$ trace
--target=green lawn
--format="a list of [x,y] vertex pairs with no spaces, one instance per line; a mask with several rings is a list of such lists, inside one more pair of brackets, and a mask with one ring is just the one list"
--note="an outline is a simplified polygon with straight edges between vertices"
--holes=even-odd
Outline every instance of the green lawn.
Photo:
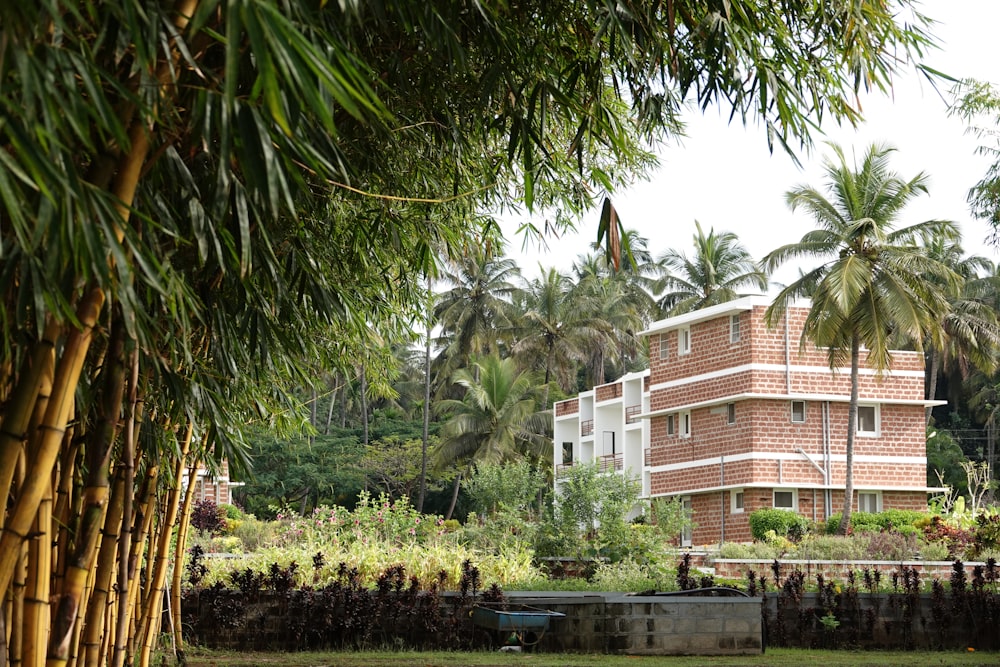
[[507,667],[522,665],[536,667],[627,667],[662,665],[674,667],[727,666],[779,666],[818,665],[825,667],[895,666],[904,664],[908,667],[951,667],[996,666],[1000,661],[1000,654],[962,651],[938,652],[886,652],[814,651],[794,649],[773,649],[760,656],[710,657],[702,656],[631,656],[583,654],[522,654],[491,652],[344,652],[300,653],[241,653],[192,649],[188,655],[188,667],[252,667],[272,665],[283,667]]

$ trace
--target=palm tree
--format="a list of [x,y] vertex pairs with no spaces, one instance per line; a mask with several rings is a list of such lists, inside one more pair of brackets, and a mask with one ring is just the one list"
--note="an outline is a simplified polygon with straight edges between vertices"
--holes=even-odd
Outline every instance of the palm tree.
[[443,281],[453,287],[440,295],[434,309],[434,316],[442,329],[438,376],[442,378],[450,377],[456,369],[469,366],[471,358],[476,355],[487,355],[497,351],[497,343],[502,331],[511,328],[514,311],[510,300],[517,289],[514,283],[521,273],[513,259],[495,257],[478,250],[454,262],[455,274],[444,273]]
[[544,368],[543,407],[548,405],[548,388],[551,381],[556,380],[564,392],[574,387],[578,365],[587,361],[593,348],[613,345],[613,326],[602,317],[593,295],[577,289],[570,277],[550,268],[539,278],[532,280],[518,297],[516,304],[521,311],[515,331],[517,339],[513,347],[513,353],[523,367]]
[[632,366],[642,348],[636,333],[651,321],[656,305],[648,290],[650,282],[649,276],[654,270],[649,253],[645,249],[646,240],[627,231],[635,264],[625,264],[619,271],[611,268],[602,254],[592,254],[580,257],[573,267],[577,282],[573,290],[574,298],[594,309],[594,316],[610,325],[611,336],[599,340],[592,346],[589,358],[585,361],[588,387],[605,383],[609,365],[614,376],[620,375]]
[[818,258],[823,262],[783,289],[766,312],[769,324],[778,323],[790,299],[810,290],[813,304],[804,324],[803,339],[828,349],[831,369],[850,358],[851,385],[846,444],[845,498],[840,533],[847,533],[853,502],[853,461],[858,409],[860,349],[867,348],[867,363],[880,373],[891,366],[890,343],[895,335],[904,335],[920,346],[923,334],[932,329],[949,311],[947,295],[960,284],[960,278],[949,266],[926,256],[920,241],[931,238],[957,240],[959,234],[953,222],[933,220],[898,229],[892,227],[907,203],[926,190],[926,177],[922,172],[908,181],[889,170],[890,147],[876,144],[868,147],[860,167],[850,165],[840,146],[832,145],[836,160],[826,159],[827,194],[803,184],[786,193],[786,201],[792,210],[804,209],[819,227],[803,236],[800,242],[779,247],[764,258],[764,265],[771,271],[791,258]]
[[664,316],[673,316],[732,300],[741,296],[740,289],[755,288],[761,293],[767,289],[767,277],[740,242],[737,235],[731,232],[716,233],[713,227],[706,236],[699,222],[695,220],[694,253],[690,258],[682,251],[668,248],[658,260],[663,275],[654,283],[654,294],[665,292],[659,299],[659,306]]
[[[519,370],[513,359],[502,359],[495,354],[474,360],[472,368],[461,369],[455,373],[452,381],[466,390],[462,399],[445,399],[434,406],[437,413],[448,417],[440,431],[441,442],[434,454],[439,465],[458,464],[464,468],[482,463],[493,464],[530,457],[537,460],[549,453],[548,440],[545,434],[551,418],[548,412],[539,410],[535,373]],[[453,512],[462,475],[458,474],[449,514]]]
[[[928,257],[954,269],[961,279],[960,288],[949,290],[947,285],[941,286],[946,292],[950,307],[941,322],[925,334],[924,344],[927,360],[926,376],[927,398],[932,401],[935,397],[939,374],[946,373],[957,379],[958,387],[967,380],[973,367],[989,376],[995,371],[1000,361],[1000,323],[995,306],[996,282],[993,262],[981,256],[964,256],[960,243],[933,237],[923,246]],[[925,414],[929,425],[931,417],[931,407],[927,406]],[[979,272],[986,272],[983,278]]]

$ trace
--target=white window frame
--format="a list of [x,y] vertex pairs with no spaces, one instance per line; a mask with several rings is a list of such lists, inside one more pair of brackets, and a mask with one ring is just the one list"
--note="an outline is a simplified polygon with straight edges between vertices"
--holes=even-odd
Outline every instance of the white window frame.
[[666,424],[665,428],[667,437],[677,436],[677,418],[675,414],[670,414],[666,416]]
[[[858,406],[857,425],[856,434],[861,437],[879,437],[880,433],[880,406],[877,404],[863,404]],[[874,418],[874,430],[861,430],[861,409],[869,409],[873,410]]]
[[660,334],[659,339],[659,356],[660,360],[665,360],[669,358],[669,352],[668,339],[667,334]]
[[[772,508],[798,512],[798,508],[797,489],[781,488],[775,488],[772,493]],[[784,506],[778,506],[776,502],[776,495],[779,493],[790,493],[792,498],[791,506],[788,507]]]
[[678,356],[688,355],[691,351],[691,332],[690,327],[683,327],[677,330],[678,344]]
[[730,344],[734,344],[740,342],[741,337],[740,326],[740,318],[739,314],[730,315],[730,335],[729,340]]
[[731,506],[731,513],[735,514],[744,513],[745,501],[745,493],[743,488],[739,488],[730,490]]
[[[790,403],[790,419],[791,423],[805,423],[806,419],[807,409],[806,401],[802,400],[792,400]],[[801,415],[801,419],[796,419],[795,404],[801,404],[802,408]]]
[[679,415],[678,431],[681,438],[690,438],[692,434],[692,426],[691,411],[680,412]]
[[[859,491],[857,494],[857,511],[862,512],[869,512],[878,513],[883,511],[882,495],[882,491]],[[862,509],[861,498],[863,496],[874,497],[875,510],[867,509]]]
[[736,406],[735,402],[731,402],[726,404],[726,411],[727,425],[736,425]]

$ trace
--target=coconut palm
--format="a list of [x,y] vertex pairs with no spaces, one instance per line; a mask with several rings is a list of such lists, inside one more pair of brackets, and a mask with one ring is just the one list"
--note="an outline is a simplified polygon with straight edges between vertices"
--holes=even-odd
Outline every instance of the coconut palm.
[[516,304],[521,312],[515,327],[516,342],[512,348],[522,367],[543,368],[543,405],[548,405],[549,383],[555,380],[564,392],[574,389],[578,365],[588,362],[592,349],[614,345],[613,326],[603,318],[594,295],[578,289],[569,276],[550,268],[539,277],[531,281],[519,295]]
[[633,366],[642,347],[636,333],[651,321],[656,306],[648,290],[653,269],[650,254],[645,250],[646,240],[633,234],[627,234],[635,263],[625,265],[619,270],[610,269],[604,255],[594,254],[582,256],[574,263],[573,269],[577,282],[573,290],[575,299],[595,310],[592,314],[597,320],[602,320],[610,326],[611,335],[606,338],[599,338],[591,348],[589,358],[584,362],[587,369],[587,385],[592,386],[605,383],[609,367],[614,378]]
[[662,275],[653,285],[654,294],[661,294],[658,303],[663,316],[673,316],[732,300],[744,295],[740,291],[752,288],[757,294],[767,289],[767,277],[740,242],[738,236],[731,232],[716,233],[713,227],[706,235],[699,222],[695,220],[694,253],[690,257],[683,251],[669,248],[657,259]]
[[897,229],[893,227],[908,202],[926,190],[926,175],[922,173],[906,181],[889,169],[890,147],[876,143],[866,150],[860,166],[850,164],[841,147],[830,145],[835,157],[825,159],[826,193],[804,184],[787,192],[786,201],[793,211],[803,209],[814,221],[818,228],[804,235],[800,242],[779,247],[764,258],[764,265],[771,271],[788,260],[800,258],[818,259],[823,262],[780,291],[767,312],[768,323],[778,323],[789,300],[810,290],[812,305],[805,322],[802,341],[828,349],[831,369],[849,359],[851,373],[846,448],[845,496],[840,532],[847,533],[853,502],[853,463],[859,395],[860,348],[867,348],[867,363],[879,373],[891,367],[890,344],[896,334],[906,336],[919,346],[925,334],[949,312],[948,295],[960,286],[960,278],[949,266],[926,256],[921,242],[933,237],[956,242],[959,234],[953,222],[932,220]]
[[440,295],[434,309],[435,318],[442,328],[439,377],[448,377],[458,368],[467,367],[472,356],[490,354],[497,351],[498,340],[503,332],[511,327],[514,311],[510,300],[516,289],[514,282],[520,275],[516,262],[508,258],[493,257],[483,252],[474,252],[454,262],[454,273],[443,272],[442,281],[452,287]]
[[[531,371],[520,371],[513,359],[502,359],[495,354],[474,360],[472,368],[461,369],[454,374],[453,382],[465,390],[463,398],[438,401],[434,411],[447,418],[440,430],[441,443],[433,454],[438,466],[456,465],[463,469],[482,463],[494,464],[523,458],[540,459],[551,453],[546,432],[552,416],[546,411],[540,411],[536,379]],[[452,502],[447,514],[451,516],[463,474],[456,477]]]
[[[960,243],[947,241],[934,237],[924,245],[926,256],[954,269],[961,279],[960,289],[946,292],[950,307],[941,322],[925,334],[924,347],[927,359],[926,376],[927,398],[934,400],[939,375],[943,372],[951,375],[956,381],[953,385],[960,386],[968,379],[972,367],[990,376],[996,370],[1000,361],[1000,326],[995,305],[996,285],[993,263],[982,256],[965,256]],[[928,424],[931,418],[931,407],[927,406],[926,413]]]

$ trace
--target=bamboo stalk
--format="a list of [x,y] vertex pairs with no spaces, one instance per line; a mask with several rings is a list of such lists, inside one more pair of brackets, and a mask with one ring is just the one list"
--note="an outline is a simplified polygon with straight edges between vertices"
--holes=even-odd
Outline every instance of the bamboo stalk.
[[149,667],[149,662],[158,627],[158,622],[162,615],[162,599],[165,583],[170,550],[170,542],[180,503],[181,479],[184,469],[185,462],[190,451],[193,432],[193,423],[189,421],[180,452],[174,467],[174,478],[170,481],[173,485],[168,495],[166,507],[158,538],[153,569],[149,580],[151,585],[149,599],[145,601],[142,617],[136,636],[141,643],[141,652],[137,665],[141,667]]
[[[134,345],[130,354],[127,417],[123,442],[122,465],[121,465],[124,487],[128,492],[123,495],[122,519],[118,547],[118,595],[113,634],[108,630],[113,639],[104,643],[112,648],[112,663],[119,658],[124,658],[123,653],[117,650],[119,645],[124,646],[124,639],[128,630],[130,593],[134,587],[131,582],[129,567],[129,557],[132,546],[133,498],[137,436],[143,413],[143,397],[139,390],[139,366],[138,347]],[[102,654],[100,664],[107,664],[106,656]]]
[[93,330],[104,301],[104,294],[100,288],[91,287],[78,308],[80,328],[72,330],[67,338],[61,359],[56,370],[52,395],[49,400],[44,421],[39,427],[40,435],[33,463],[18,494],[14,507],[0,537],[0,591],[10,586],[21,545],[26,537],[51,474],[56,459],[59,453],[80,375],[92,337]]
[[116,473],[108,509],[101,534],[101,541],[98,553],[95,578],[93,591],[88,602],[81,641],[85,665],[101,665],[100,651],[103,640],[104,621],[110,606],[108,602],[111,591],[111,586],[116,570],[116,557],[118,550],[119,531],[122,525],[125,490],[124,470],[119,469]]
[[[83,606],[87,580],[93,565],[102,526],[105,520],[110,489],[109,470],[111,451],[118,431],[120,414],[125,388],[124,350],[126,333],[123,320],[116,308],[104,367],[102,393],[98,426],[93,432],[87,447],[87,485],[83,493],[82,519],[76,537],[74,550],[68,561],[56,610],[53,615],[53,625],[48,647],[48,667],[62,667],[67,663],[75,632],[79,630],[76,620]],[[113,558],[114,548],[113,544],[108,550]]]
[[49,601],[52,551],[51,547],[52,537],[51,529],[52,503],[52,487],[50,479],[39,505],[31,536],[27,543],[27,569],[24,602],[23,631],[25,640],[23,646],[23,664],[27,667],[42,667],[45,663],[45,648],[48,633],[50,609]]
[[[135,513],[133,536],[128,559],[128,581],[135,581],[138,570],[142,561],[147,540],[155,513],[157,480],[159,471],[158,463],[149,462],[138,506],[139,510]],[[112,667],[123,667],[127,659],[134,655],[134,647],[135,633],[131,631],[134,625],[142,587],[138,585],[132,585],[127,588],[126,599],[124,603],[125,617],[119,616],[115,640]]]
[[[181,617],[181,587],[183,571],[184,558],[191,517],[191,510],[196,486],[195,481],[198,469],[201,462],[201,455],[196,455],[189,469],[188,482],[180,514],[175,551],[175,561],[172,576],[170,591],[170,605],[173,623],[172,628],[174,639],[175,658],[180,665],[186,664]],[[203,444],[201,451],[205,451],[205,447],[208,437],[206,432]]]
[[[54,350],[60,327],[54,318],[49,317],[42,338],[35,345],[30,359],[25,361],[25,368],[21,371],[17,385],[10,401],[5,407],[0,425],[0,498],[7,498],[10,493],[18,459],[29,431],[29,426],[44,379],[47,375],[51,379],[55,361]],[[4,526],[6,519],[5,513],[0,512],[0,529]]]

